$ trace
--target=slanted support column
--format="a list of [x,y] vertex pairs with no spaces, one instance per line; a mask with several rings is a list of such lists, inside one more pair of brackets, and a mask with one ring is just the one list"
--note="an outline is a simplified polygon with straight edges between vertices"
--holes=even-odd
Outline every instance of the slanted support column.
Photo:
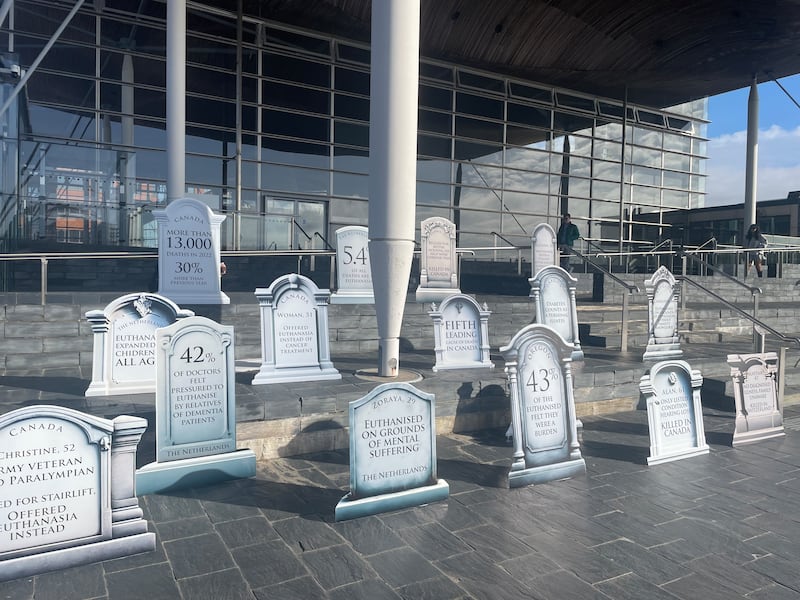
[[168,0],[167,7],[167,103],[166,111],[167,123],[167,202],[184,197],[185,193],[185,134],[186,124],[185,103],[186,81],[186,0]]
[[748,103],[748,116],[745,183],[743,232],[741,244],[745,244],[744,235],[751,224],[756,223],[757,164],[758,152],[759,102],[756,78],[754,78],[750,88]]
[[386,377],[397,377],[399,368],[399,339],[413,257],[415,212],[420,0],[372,0],[371,88],[370,121],[369,248],[379,339],[379,358],[378,375]]

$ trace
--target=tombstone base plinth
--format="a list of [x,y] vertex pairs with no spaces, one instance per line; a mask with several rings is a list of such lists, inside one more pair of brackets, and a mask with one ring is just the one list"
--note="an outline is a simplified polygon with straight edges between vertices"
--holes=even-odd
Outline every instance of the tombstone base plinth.
[[166,290],[163,292],[159,289],[159,295],[163,295],[179,305],[185,304],[190,305],[200,305],[211,304],[215,305],[230,304],[230,298],[223,292],[193,292],[177,290]]
[[447,499],[449,495],[449,485],[444,479],[439,479],[436,484],[402,491],[372,496],[354,500],[349,500],[349,494],[341,499],[335,509],[335,521],[342,521],[426,504]]
[[461,290],[457,288],[441,288],[423,287],[421,286],[417,288],[415,298],[417,303],[423,303],[440,302],[452,295],[461,294]]
[[290,367],[278,367],[270,366],[266,368],[262,367],[252,380],[251,385],[257,385],[277,383],[302,382],[324,380],[340,380],[342,376],[339,371],[332,367],[300,367],[296,368]]
[[741,432],[734,432],[733,437],[732,446],[736,447],[742,445],[753,443],[772,438],[780,437],[786,435],[783,426],[779,427]]
[[375,300],[374,295],[370,293],[335,292],[330,297],[330,304],[374,304]]
[[118,395],[143,394],[153,394],[155,386],[155,380],[143,380],[138,382],[132,382],[129,384],[117,384],[111,385],[107,382],[92,382],[84,393],[85,397],[109,396]]
[[156,538],[155,533],[148,532],[104,541],[5,560],[1,561],[0,582],[36,575],[42,573],[70,568],[147,552],[155,550],[156,544]]
[[508,482],[510,488],[522,487],[527,485],[545,483],[557,480],[569,478],[587,472],[584,458],[579,458],[552,464],[525,468],[518,468],[515,463],[508,475]]
[[136,470],[136,492],[138,496],[204,486],[234,479],[255,477],[256,473],[256,456],[251,450],[246,449],[222,454],[163,462],[153,462]]
[[663,453],[659,455],[652,455],[647,457],[647,464],[650,466],[697,456],[708,454],[710,450],[708,446],[706,445],[701,447],[688,450],[683,450],[678,452],[668,453]]
[[659,361],[672,358],[680,358],[683,354],[679,342],[674,343],[656,344],[648,344],[642,358],[646,361]]

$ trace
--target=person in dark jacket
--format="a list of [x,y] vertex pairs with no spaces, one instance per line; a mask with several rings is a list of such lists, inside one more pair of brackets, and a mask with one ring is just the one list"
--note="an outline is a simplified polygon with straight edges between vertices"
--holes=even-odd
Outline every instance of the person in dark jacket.
[[557,233],[557,241],[561,255],[560,260],[560,266],[566,270],[569,270],[569,257],[575,241],[581,236],[577,226],[571,222],[571,215],[568,213],[562,216],[562,221]]
[[763,249],[767,247],[767,241],[761,232],[757,224],[752,224],[747,231],[745,238],[745,247],[748,251],[746,253],[745,279],[749,270],[751,264],[753,264],[759,278],[762,277],[762,268],[765,258]]

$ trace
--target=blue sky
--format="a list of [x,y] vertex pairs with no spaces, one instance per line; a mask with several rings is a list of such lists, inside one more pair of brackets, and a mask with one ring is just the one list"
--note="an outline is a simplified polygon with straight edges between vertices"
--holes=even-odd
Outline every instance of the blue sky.
[[[789,191],[800,190],[800,110],[774,81],[765,81],[758,84],[759,102],[759,132],[757,186],[757,201],[785,198]],[[706,207],[744,202],[744,171],[746,148],[747,111],[749,87],[709,98],[709,118],[711,122],[708,128],[707,194]],[[781,83],[796,101],[800,102],[800,75],[780,79]]]

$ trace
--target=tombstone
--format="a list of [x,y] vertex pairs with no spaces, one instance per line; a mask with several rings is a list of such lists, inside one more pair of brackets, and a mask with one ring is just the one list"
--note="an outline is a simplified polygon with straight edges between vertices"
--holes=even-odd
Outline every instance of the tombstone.
[[438,302],[453,294],[460,294],[456,248],[456,229],[455,224],[443,217],[431,217],[421,222],[420,282],[416,292],[416,302]]
[[86,397],[127,394],[154,393],[156,383],[156,344],[155,333],[158,328],[167,326],[178,320],[194,315],[193,311],[182,309],[168,298],[155,294],[141,292],[124,295],[111,302],[102,310],[93,310],[85,313],[86,319],[90,322],[94,336],[93,345],[92,380],[85,393]]
[[678,302],[680,290],[673,275],[663,264],[655,272],[651,278],[645,281],[646,291],[648,299],[648,343],[642,359],[647,360],[662,360],[668,358],[680,357],[682,353],[679,342],[678,325]]
[[228,304],[231,300],[221,291],[220,272],[220,226],[227,216],[214,214],[208,206],[196,199],[182,198],[170,202],[166,209],[153,211],[153,216],[158,225],[158,261],[159,293],[180,304]]
[[541,223],[534,228],[531,238],[531,253],[532,277],[535,277],[538,272],[543,268],[549,266],[559,266],[559,252],[556,233],[552,226],[546,223]]
[[728,364],[731,368],[736,409],[735,427],[733,437],[733,446],[745,444],[785,435],[783,424],[783,409],[777,386],[778,357],[775,352],[754,354],[732,354],[727,357]]
[[327,309],[330,295],[329,290],[320,290],[310,279],[298,274],[288,274],[278,278],[267,288],[256,288],[255,293],[260,305],[262,363],[260,369],[252,381],[252,385],[300,381],[329,380],[341,379],[341,374],[334,368],[330,358]]
[[9,580],[149,551],[155,550],[155,533],[149,533],[135,494],[134,472],[137,446],[147,426],[147,421],[139,417],[123,416],[107,420],[66,408],[45,405],[25,407],[0,416],[0,532],[0,581]]
[[579,446],[573,392],[571,358],[574,348],[555,330],[545,325],[531,324],[518,331],[507,346],[499,348],[505,360],[511,399],[511,416],[514,448],[513,463],[508,476],[509,487],[518,487],[561,479],[584,473],[586,469]]
[[449,486],[446,481],[437,478],[435,411],[434,395],[420,391],[410,384],[397,382],[378,385],[368,395],[349,403],[350,460],[350,491],[335,507],[335,521],[341,521],[428,503],[446,499],[449,495]]
[[331,295],[330,304],[357,304],[374,303],[374,298],[368,244],[368,228],[360,226],[347,226],[337,229],[336,234],[337,243],[336,258],[336,267],[338,287],[337,291]]
[[580,343],[576,304],[576,279],[560,266],[550,265],[539,270],[535,277],[529,280],[531,287],[530,296],[533,300],[535,305],[535,322],[551,327],[563,337],[565,341],[573,346],[572,361],[582,361],[584,356]]
[[646,375],[641,378],[639,387],[646,400],[650,440],[650,455],[647,459],[648,466],[709,453],[709,448],[705,439],[701,397],[702,376],[698,370],[692,370],[687,362],[680,360],[667,360],[655,364]]
[[236,417],[234,349],[234,327],[221,325],[208,318],[196,316],[187,318],[157,331],[156,448],[156,461],[137,470],[137,491],[141,494],[157,493],[207,485],[231,479],[253,477],[256,473],[256,459],[252,450],[236,450]]
[[472,297],[461,294],[449,296],[437,308],[434,303],[429,313],[434,323],[434,328],[436,363],[433,367],[433,371],[452,369],[477,368],[493,368],[494,364],[490,360],[490,347],[488,339],[488,318],[491,313],[486,305],[482,308]]

